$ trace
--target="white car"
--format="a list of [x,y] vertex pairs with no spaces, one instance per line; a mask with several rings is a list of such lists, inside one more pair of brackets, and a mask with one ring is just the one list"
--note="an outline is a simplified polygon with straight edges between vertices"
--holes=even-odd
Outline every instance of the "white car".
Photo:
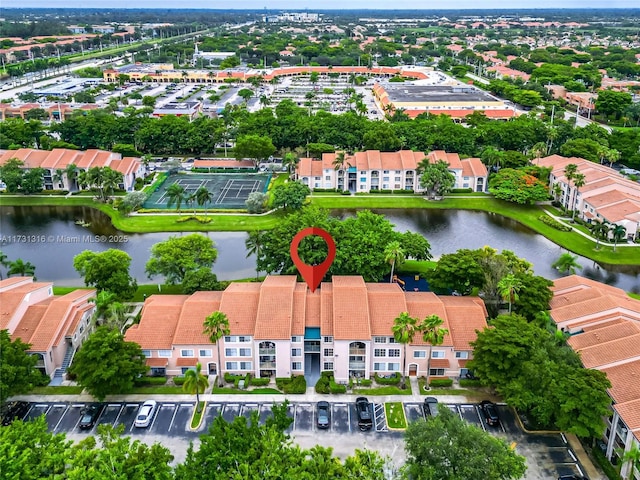
[[134,423],[134,427],[145,428],[149,426],[153,418],[156,411],[157,406],[157,402],[153,400],[150,400],[145,402],[140,408],[137,416]]

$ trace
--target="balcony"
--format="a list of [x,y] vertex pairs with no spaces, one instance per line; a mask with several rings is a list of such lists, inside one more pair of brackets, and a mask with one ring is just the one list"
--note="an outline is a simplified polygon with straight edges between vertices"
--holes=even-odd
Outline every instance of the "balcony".
[[261,369],[275,369],[276,367],[276,362],[274,361],[269,361],[265,362],[260,362],[259,367]]
[[321,348],[319,344],[314,344],[310,345],[305,345],[304,350],[305,353],[319,353],[321,350]]
[[350,361],[349,364],[349,370],[365,370],[365,366],[366,362],[356,362]]
[[276,349],[274,348],[260,348],[258,353],[260,354],[258,355],[275,355],[276,353]]
[[349,351],[349,355],[366,355],[366,349],[364,348],[350,348]]

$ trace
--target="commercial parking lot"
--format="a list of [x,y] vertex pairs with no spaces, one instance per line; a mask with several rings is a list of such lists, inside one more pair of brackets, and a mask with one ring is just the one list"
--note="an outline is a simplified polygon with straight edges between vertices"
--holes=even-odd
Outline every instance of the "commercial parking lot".
[[[162,438],[171,437],[170,448],[185,448],[189,441],[196,441],[199,436],[206,431],[219,414],[228,422],[239,416],[251,417],[252,412],[258,412],[259,422],[264,423],[271,414],[272,402],[211,402],[207,404],[202,424],[198,431],[191,431],[188,426],[194,407],[194,402],[159,402],[157,412],[148,428],[135,428],[134,421],[141,403],[133,402],[106,403],[94,427],[88,430],[80,430],[78,426],[85,403],[43,403],[31,403],[24,419],[29,420],[44,414],[51,432],[66,433],[73,439],[80,439],[96,433],[97,424],[123,425],[125,434],[144,441],[162,441]],[[336,454],[347,455],[357,448],[370,448],[390,457],[399,466],[404,459],[402,431],[390,431],[387,427],[383,404],[372,400],[374,427],[371,431],[363,432],[359,431],[355,404],[351,402],[331,402],[331,421],[328,430],[318,429],[316,425],[316,404],[311,402],[295,402],[288,406],[289,415],[293,420],[288,432],[294,440],[306,448],[319,443],[334,448]],[[467,422],[509,442],[518,452],[526,457],[528,463],[527,480],[553,479],[562,474],[583,474],[564,437],[559,434],[530,435],[522,431],[510,408],[498,404],[500,423],[497,427],[487,426],[478,404],[446,404],[449,408]],[[421,402],[403,403],[408,422],[425,419]],[[174,452],[177,458],[184,456]]]

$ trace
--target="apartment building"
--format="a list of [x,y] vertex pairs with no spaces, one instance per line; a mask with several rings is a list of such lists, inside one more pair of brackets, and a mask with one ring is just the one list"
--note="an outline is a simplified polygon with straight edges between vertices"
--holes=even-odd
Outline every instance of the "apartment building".
[[96,306],[89,300],[95,297],[95,290],[80,289],[61,296],[53,296],[53,283],[43,282],[35,282],[32,277],[13,277],[0,281],[0,330],[8,330],[12,340],[19,339],[31,346],[28,352],[38,357],[37,368],[44,374],[53,378],[57,376],[61,379],[66,368],[70,363],[76,350],[86,339],[90,331],[90,321]]
[[[629,451],[633,446],[640,447],[640,359],[640,301],[631,298],[621,289],[575,275],[557,279],[551,288],[554,294],[551,304],[551,317],[559,329],[571,334],[568,344],[579,354],[585,368],[596,369],[605,372],[612,386],[609,391],[612,401],[612,415],[606,419],[606,429],[603,439],[606,456],[614,463],[618,463],[624,452]],[[636,469],[630,477],[631,464],[622,465],[621,477],[640,479],[640,470]]]
[[[568,158],[557,155],[552,155],[535,161],[539,166],[551,168],[550,179],[550,188],[553,195],[557,184],[560,188],[560,195],[556,198],[567,210],[577,210],[579,217],[587,222],[598,221],[624,226],[626,233],[625,238],[636,240],[640,234],[640,186],[609,167],[576,157]],[[568,181],[564,172],[568,164],[576,164],[578,173],[584,174],[585,185],[575,188],[573,181]]]
[[[421,319],[433,314],[440,316],[449,332],[440,346],[433,347],[418,337],[407,348],[406,375],[426,376],[427,362],[430,357],[430,375],[438,377],[456,377],[466,372],[465,364],[472,355],[471,343],[476,337],[476,331],[485,328],[487,314],[483,301],[477,297],[438,296],[430,292],[405,292],[396,284],[365,283],[361,276],[335,276],[313,293],[294,276],[269,276],[261,283],[232,283],[224,292],[197,292],[191,295],[153,295],[147,299],[141,313],[140,323],[129,328],[125,335],[126,340],[140,343],[153,375],[180,375],[200,362],[208,374],[217,374],[219,362],[223,363],[223,372],[251,373],[257,377],[285,377],[295,374],[319,375],[321,371],[333,371],[336,381],[346,383],[350,378],[397,372],[402,368],[403,346],[396,343],[391,330],[395,318],[403,311]],[[230,333],[214,345],[202,331],[205,317],[218,310],[224,312],[229,318]]]
[[[123,174],[123,181],[118,187],[126,191],[134,191],[135,179],[144,177],[145,169],[139,158],[131,157],[123,157],[118,153],[111,152],[94,149],[83,151],[67,149],[40,150],[28,148],[23,148],[16,150],[0,150],[0,167],[11,159],[21,160],[24,164],[23,168],[27,169],[40,168],[44,169],[44,190],[65,190],[74,191],[80,189],[77,179],[77,173],[82,170],[87,170],[93,167],[108,167]],[[75,173],[71,174],[66,170],[70,164],[74,164],[77,168]]]
[[488,172],[486,167],[478,158],[460,159],[459,154],[440,151],[433,151],[428,154],[406,150],[395,152],[381,152],[374,149],[345,156],[345,161],[341,165],[336,163],[339,152],[324,153],[321,160],[302,158],[296,168],[296,178],[311,189],[334,189],[355,192],[374,192],[378,190],[407,190],[420,193],[424,190],[420,185],[418,167],[423,160],[427,158],[431,164],[441,160],[449,163],[449,170],[455,177],[454,188],[469,188],[475,192],[486,192],[488,187]]

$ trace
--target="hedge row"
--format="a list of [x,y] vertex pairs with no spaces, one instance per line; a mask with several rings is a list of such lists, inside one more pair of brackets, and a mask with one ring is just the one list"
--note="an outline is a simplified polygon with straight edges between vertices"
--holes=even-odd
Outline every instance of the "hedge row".
[[290,378],[288,377],[276,377],[276,386],[286,394],[302,394],[306,393],[307,386],[305,377],[302,375],[294,375],[292,374]]
[[162,377],[145,376],[136,378],[134,382],[136,386],[159,385],[163,385],[167,383],[167,378],[163,376]]
[[270,380],[270,378],[266,377],[263,377],[259,378],[251,378],[250,381],[250,385],[253,386],[265,386],[269,384]]
[[436,388],[440,387],[441,388],[446,387],[450,387],[454,384],[452,379],[445,378],[443,379],[434,379],[430,381],[429,385]]
[[559,222],[552,218],[547,215],[541,215],[538,219],[547,225],[553,228],[563,232],[568,232],[572,231],[572,228]]
[[381,385],[396,385],[400,384],[401,376],[399,372],[395,372],[395,373],[388,377],[384,376],[380,376],[377,374],[375,374],[375,382]]
[[185,381],[185,377],[183,376],[177,376],[173,378],[173,381],[175,385],[179,386],[183,385]]
[[459,384],[462,387],[478,387],[482,386],[480,380],[466,379],[460,379]]

